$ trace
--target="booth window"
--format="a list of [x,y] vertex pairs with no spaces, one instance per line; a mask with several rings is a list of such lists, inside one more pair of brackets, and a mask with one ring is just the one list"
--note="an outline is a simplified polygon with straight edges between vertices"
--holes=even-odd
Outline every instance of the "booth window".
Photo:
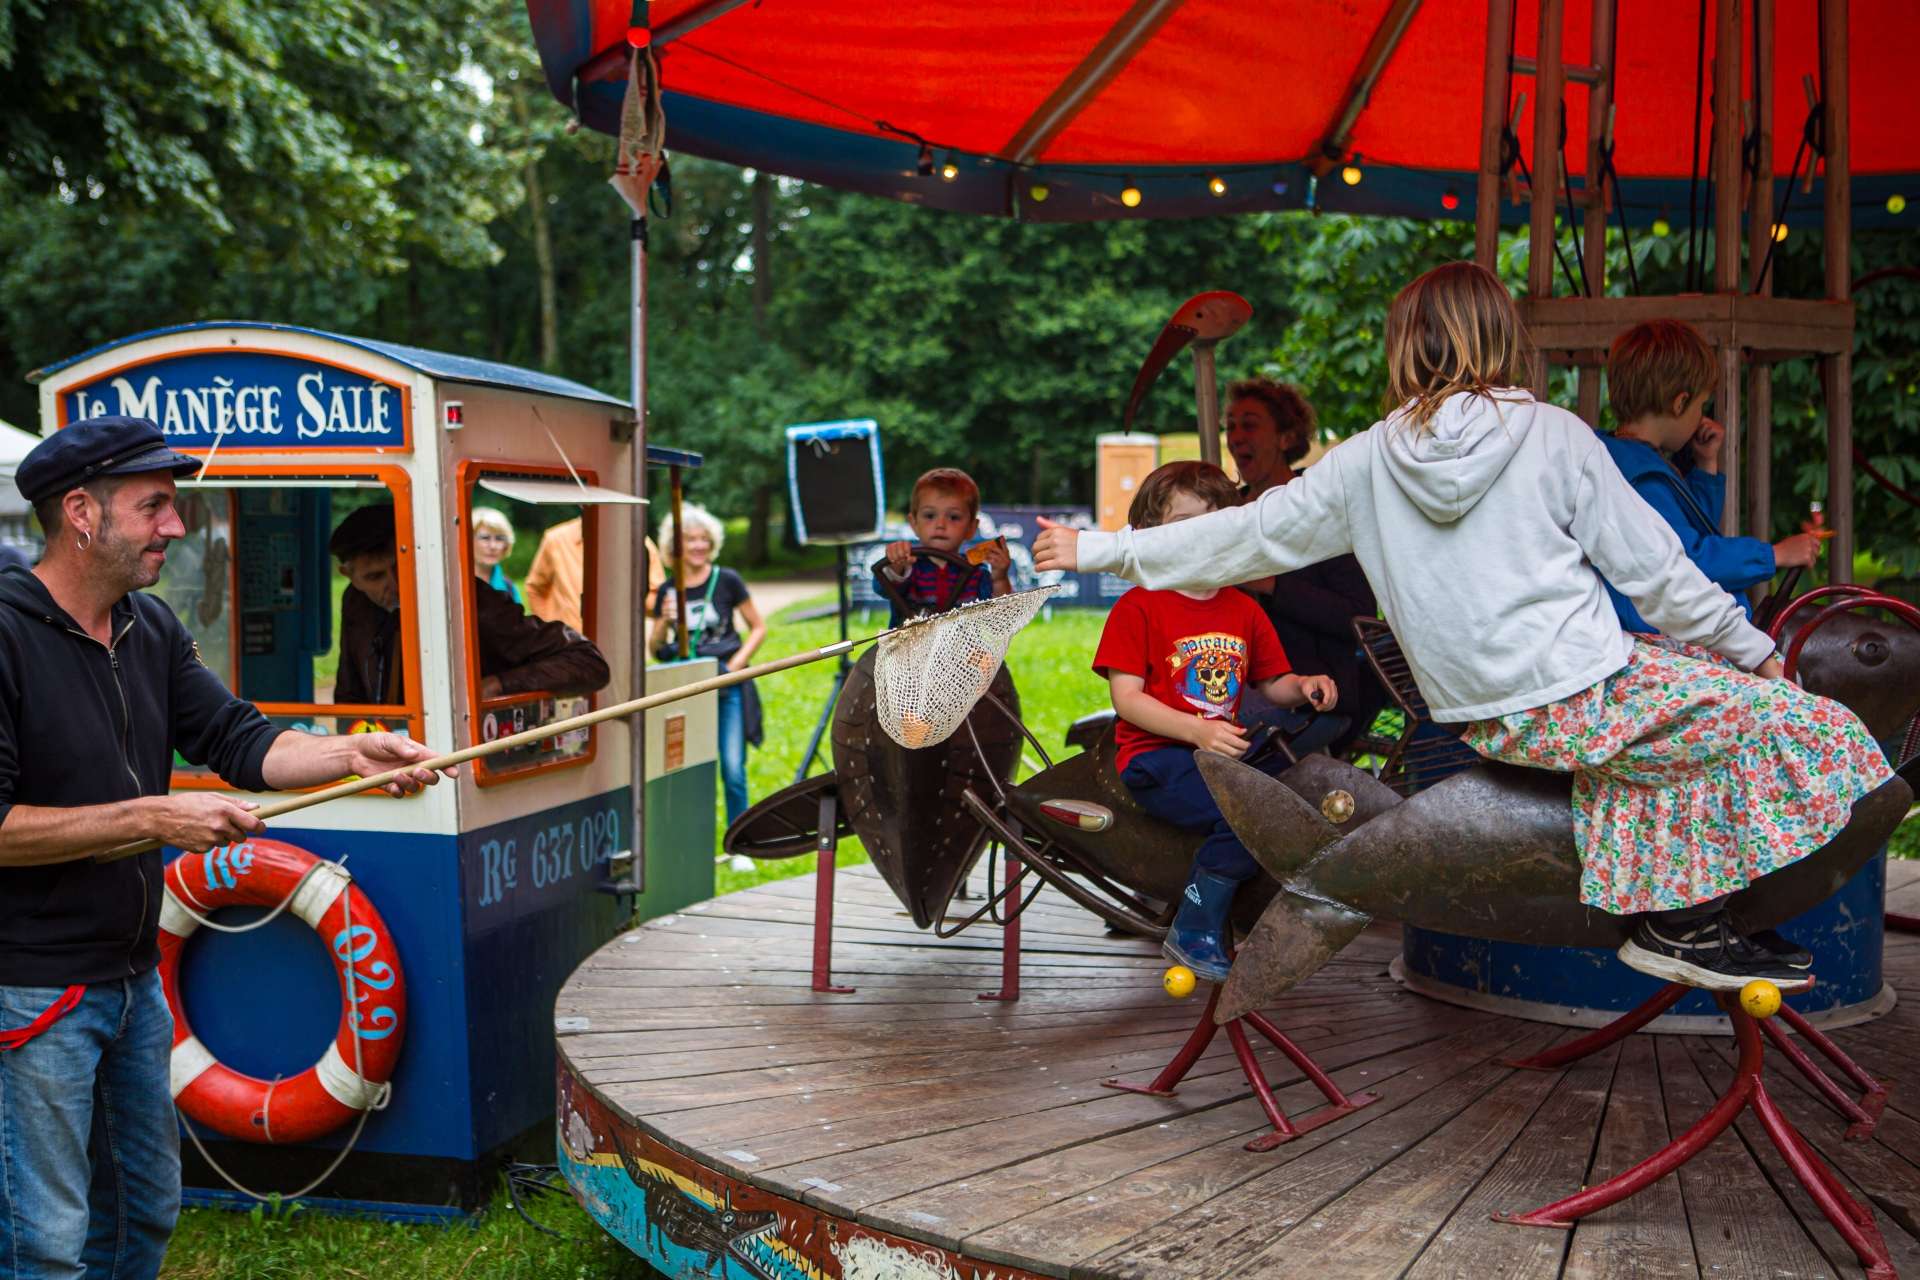
[[[187,533],[172,543],[153,594],[166,601],[192,635],[202,662],[277,725],[320,735],[385,729],[421,737],[419,650],[409,495],[405,475],[395,468],[215,467],[203,481],[183,481],[176,504]],[[333,529],[356,508],[390,503],[399,532],[393,569],[399,606],[383,640],[394,673],[369,698],[344,704],[336,695],[342,665],[341,616],[349,581],[339,573],[327,546]],[[211,773],[176,756],[176,784],[219,785]]]
[[[596,641],[598,512],[601,505],[633,503],[633,496],[598,487],[594,474],[534,465],[469,461],[460,464],[461,524],[467,585],[464,630],[473,744],[489,742],[586,712],[605,675],[582,677],[580,667],[604,661],[596,650],[588,664],[580,660],[579,638]],[[595,731],[589,727],[542,739],[474,761],[476,780],[482,785],[589,762],[595,750]],[[573,688],[539,688],[541,674],[574,680]]]

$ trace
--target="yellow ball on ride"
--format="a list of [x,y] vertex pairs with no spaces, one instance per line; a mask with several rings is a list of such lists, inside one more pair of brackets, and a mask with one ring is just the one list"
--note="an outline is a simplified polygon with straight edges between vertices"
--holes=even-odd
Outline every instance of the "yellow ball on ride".
[[1163,987],[1168,994],[1175,998],[1186,998],[1194,992],[1197,982],[1196,974],[1189,968],[1183,965],[1176,965],[1167,969],[1163,976]]
[[1740,1004],[1744,1011],[1752,1017],[1763,1019],[1771,1017],[1779,1011],[1782,999],[1780,990],[1773,982],[1762,979],[1756,979],[1745,984],[1740,991]]

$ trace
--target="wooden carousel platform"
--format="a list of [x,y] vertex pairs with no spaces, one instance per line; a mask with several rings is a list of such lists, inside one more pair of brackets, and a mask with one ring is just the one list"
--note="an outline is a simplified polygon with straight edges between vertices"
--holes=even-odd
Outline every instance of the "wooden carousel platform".
[[[834,977],[859,989],[849,996],[811,993],[811,877],[733,893],[613,941],[576,972],[558,998],[560,1158],[582,1199],[605,1226],[670,1275],[844,1280],[1255,1277],[1843,1277],[1863,1274],[1852,1252],[1793,1181],[1749,1113],[1679,1174],[1567,1231],[1495,1224],[1490,1212],[1529,1210],[1630,1166],[1698,1118],[1733,1073],[1731,1038],[1641,1035],[1558,1072],[1515,1071],[1497,1061],[1571,1039],[1578,1032],[1445,1005],[1403,991],[1387,974],[1398,931],[1379,926],[1270,1012],[1346,1091],[1375,1090],[1383,1099],[1264,1154],[1242,1148],[1267,1127],[1223,1035],[1171,1099],[1111,1091],[1100,1082],[1114,1076],[1145,1082],[1176,1052],[1202,1010],[1161,991],[1162,958],[1145,942],[1109,937],[1099,922],[1048,892],[1025,915],[1022,999],[1009,1005],[975,998],[998,987],[999,930],[984,927],[943,943],[917,930],[869,867],[840,874]],[[1905,998],[1888,1016],[1834,1034],[1847,1053],[1895,1087],[1877,1132],[1857,1142],[1785,1064],[1771,1057],[1766,1078],[1785,1112],[1876,1216],[1900,1275],[1920,1276],[1920,998]],[[1276,1051],[1259,1053],[1289,1113],[1310,1113],[1321,1097]],[[1888,933],[1887,979],[1920,997],[1920,935]],[[1893,864],[1889,909],[1920,916],[1920,863]]]

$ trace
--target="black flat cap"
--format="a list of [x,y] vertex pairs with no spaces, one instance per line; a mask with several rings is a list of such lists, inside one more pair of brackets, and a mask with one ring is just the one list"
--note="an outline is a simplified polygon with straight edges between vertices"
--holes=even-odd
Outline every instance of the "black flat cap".
[[77,420],[38,443],[16,467],[15,485],[29,503],[60,495],[104,476],[166,471],[179,475],[199,470],[201,462],[171,449],[158,425],[147,418],[108,416]]
[[329,551],[337,560],[347,560],[359,555],[393,548],[396,544],[394,509],[391,504],[382,503],[358,508],[345,517],[334,530],[329,541]]

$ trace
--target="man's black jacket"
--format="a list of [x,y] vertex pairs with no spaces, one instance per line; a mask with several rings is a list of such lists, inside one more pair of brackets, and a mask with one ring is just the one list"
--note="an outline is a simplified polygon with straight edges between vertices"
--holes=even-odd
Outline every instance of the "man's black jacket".
[[[79,807],[167,793],[175,750],[193,764],[206,764],[238,790],[265,790],[262,763],[278,731],[200,662],[189,635],[165,602],[134,592],[113,608],[111,651],[89,636],[56,604],[39,580],[24,569],[0,569],[0,830],[14,805]],[[158,851],[107,863],[86,859],[38,866],[0,867],[0,984],[60,987],[126,978],[156,967],[162,860]]]

